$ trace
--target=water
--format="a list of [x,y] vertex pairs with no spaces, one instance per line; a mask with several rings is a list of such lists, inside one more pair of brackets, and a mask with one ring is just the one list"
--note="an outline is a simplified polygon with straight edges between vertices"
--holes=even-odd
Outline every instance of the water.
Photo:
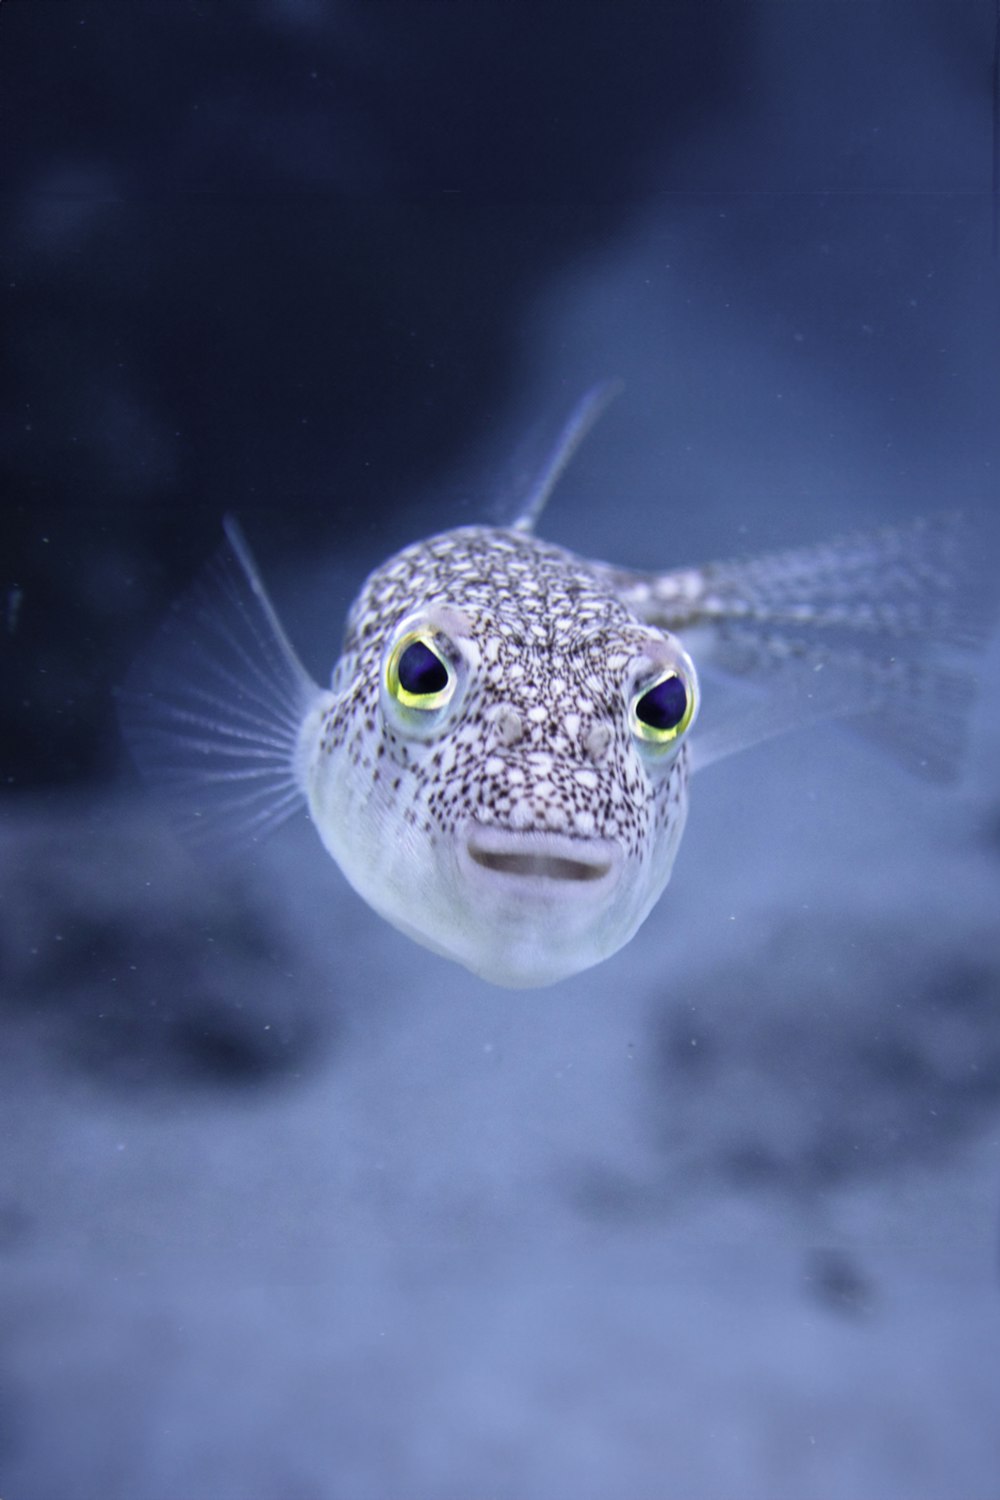
[[[0,5],[0,63],[16,126],[9,153],[4,528],[20,603],[8,638],[0,919],[5,1035],[0,1064],[0,1223],[5,1333],[0,1385],[0,1492],[36,1500],[484,1497],[987,1500],[1000,1473],[997,1245],[1000,1196],[999,651],[981,660],[981,699],[961,780],[929,789],[842,731],[806,731],[712,767],[694,781],[689,825],[666,899],[620,956],[546,993],[500,993],[407,942],[354,898],[303,823],[229,874],[189,861],[120,764],[108,693],[170,597],[212,549],[224,510],[238,511],[309,668],[322,677],[335,657],[343,611],[368,565],[427,529],[492,516],[520,440],[596,379],[620,374],[626,389],[547,509],[542,533],[589,555],[640,565],[697,563],[964,505],[994,548],[1000,358],[988,204],[991,5],[718,7],[684,23],[637,4],[621,32],[595,7],[571,34],[545,9],[529,55],[505,7],[473,5],[462,24],[273,0],[228,26],[196,4],[156,11],[148,33],[110,6],[63,4],[61,22]],[[496,112],[483,68],[522,106]],[[72,144],[47,121],[76,121]]]

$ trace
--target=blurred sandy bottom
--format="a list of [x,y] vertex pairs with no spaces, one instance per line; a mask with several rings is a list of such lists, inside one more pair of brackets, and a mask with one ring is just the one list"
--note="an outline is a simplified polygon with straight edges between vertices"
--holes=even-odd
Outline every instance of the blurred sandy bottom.
[[[6,1036],[1,1066],[4,1343],[0,1464],[4,1495],[112,1500],[283,1500],[407,1496],[857,1499],[992,1497],[1000,1468],[997,1243],[1000,1035],[995,841],[985,837],[983,798],[933,794],[876,769],[862,750],[814,747],[796,787],[794,751],[758,762],[750,802],[743,774],[706,773],[669,897],[628,951],[578,981],[525,996],[491,990],[398,938],[354,899],[302,828],[232,875],[196,866],[133,804],[28,806],[4,828],[2,927]],[[831,765],[855,777],[850,799],[838,792]]]

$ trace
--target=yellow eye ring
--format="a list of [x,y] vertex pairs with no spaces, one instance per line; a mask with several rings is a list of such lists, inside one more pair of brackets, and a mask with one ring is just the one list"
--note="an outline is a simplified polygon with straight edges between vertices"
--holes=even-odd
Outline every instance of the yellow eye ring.
[[403,708],[431,712],[444,708],[453,696],[457,681],[456,672],[435,644],[432,636],[422,631],[408,631],[396,642],[386,662],[385,671],[385,686],[390,697]]
[[677,666],[672,666],[651,681],[647,681],[632,697],[629,709],[629,721],[632,734],[643,743],[655,748],[666,748],[677,742],[691,725],[697,708],[697,693],[694,679]]

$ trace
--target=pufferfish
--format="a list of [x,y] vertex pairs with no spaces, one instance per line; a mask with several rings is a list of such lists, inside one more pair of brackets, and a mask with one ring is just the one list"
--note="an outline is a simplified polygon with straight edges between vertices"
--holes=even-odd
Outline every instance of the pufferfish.
[[[586,559],[533,534],[550,491],[609,394],[601,387],[579,403],[513,525],[464,525],[407,546],[371,573],[350,609],[342,650],[326,689],[307,675],[275,614],[239,526],[227,520],[225,546],[168,621],[119,696],[124,733],[140,769],[169,793],[189,825],[213,837],[220,823],[256,840],[304,805],[327,850],[361,898],[410,938],[497,985],[522,988],[552,984],[608,958],[631,939],[667,886],[684,830],[691,772],[747,745],[808,722],[861,715],[920,771],[938,775],[952,764],[969,681],[941,653],[981,638],[983,621],[961,579],[961,530],[949,518],[746,561],[664,572],[634,571]],[[710,667],[744,684],[735,694],[722,677],[707,691]]]

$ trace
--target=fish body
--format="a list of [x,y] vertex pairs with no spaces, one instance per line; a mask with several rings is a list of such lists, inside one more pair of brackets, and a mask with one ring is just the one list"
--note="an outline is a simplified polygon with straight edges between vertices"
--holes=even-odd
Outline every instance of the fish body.
[[[798,724],[863,715],[918,772],[945,773],[955,760],[969,678],[939,653],[976,643],[988,618],[965,581],[956,526],[946,520],[742,562],[656,574],[583,559],[533,535],[533,522],[586,422],[577,412],[519,521],[509,527],[472,526],[444,532],[403,549],[370,574],[350,611],[341,654],[325,690],[305,673],[274,612],[238,526],[227,522],[227,544],[136,666],[120,697],[124,731],[139,765],[205,837],[260,836],[304,804],[327,850],[360,896],[406,935],[496,984],[518,988],[552,984],[608,957],[631,939],[668,883],[685,826],[691,770]],[[701,689],[688,634],[712,666],[751,689],[699,719]]]

